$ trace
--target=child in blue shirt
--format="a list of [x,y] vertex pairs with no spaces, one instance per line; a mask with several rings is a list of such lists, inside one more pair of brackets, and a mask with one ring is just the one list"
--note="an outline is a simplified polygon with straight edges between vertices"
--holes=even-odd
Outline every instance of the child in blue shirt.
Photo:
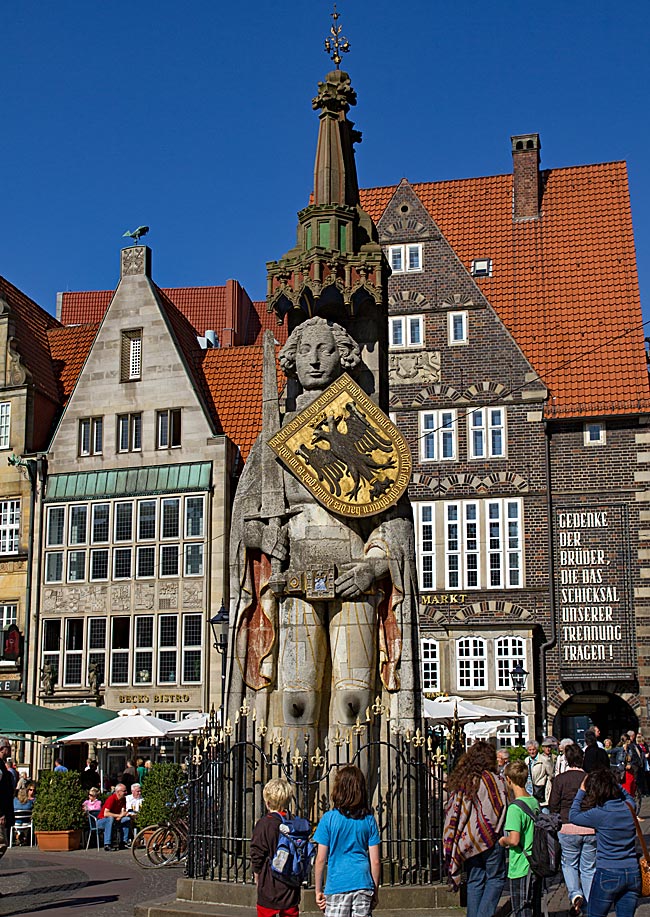
[[[319,845],[315,865],[315,893],[317,906],[329,917],[368,917],[376,904],[380,873],[380,838],[377,824],[368,807],[366,783],[363,773],[355,765],[347,765],[337,770],[331,796],[333,808],[324,814],[312,839]],[[323,891],[323,872],[327,863],[327,880]]]

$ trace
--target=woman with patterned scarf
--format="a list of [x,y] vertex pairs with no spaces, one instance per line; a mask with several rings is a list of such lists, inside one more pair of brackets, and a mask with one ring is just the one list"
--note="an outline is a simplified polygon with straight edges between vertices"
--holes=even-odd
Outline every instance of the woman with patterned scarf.
[[505,883],[506,873],[504,852],[497,842],[501,834],[507,806],[507,792],[504,778],[499,774],[495,748],[486,741],[478,741],[462,756],[448,780],[449,799],[446,807],[443,843],[449,882],[454,891],[459,889],[464,869],[467,876],[467,917],[493,917]]

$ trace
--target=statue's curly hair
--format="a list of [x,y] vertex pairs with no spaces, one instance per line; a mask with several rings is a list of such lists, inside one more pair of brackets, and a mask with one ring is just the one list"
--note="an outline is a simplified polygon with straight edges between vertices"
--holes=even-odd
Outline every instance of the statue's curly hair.
[[341,325],[320,317],[314,317],[303,322],[294,329],[279,354],[279,362],[286,376],[290,378],[296,378],[296,354],[301,342],[304,331],[310,327],[326,326],[330,330],[339,351],[341,366],[344,371],[354,371],[361,361],[360,347],[357,343]]
[[468,795],[474,795],[479,785],[481,773],[487,771],[498,773],[496,750],[493,745],[488,742],[480,740],[474,743],[460,759],[449,777],[447,789],[450,793],[461,791]]

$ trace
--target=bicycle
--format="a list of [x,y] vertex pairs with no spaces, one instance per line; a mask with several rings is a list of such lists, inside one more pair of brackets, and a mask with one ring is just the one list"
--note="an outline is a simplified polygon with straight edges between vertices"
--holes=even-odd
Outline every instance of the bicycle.
[[148,826],[138,831],[131,844],[131,854],[141,868],[156,868],[184,862],[187,856],[188,844],[188,825],[186,817],[187,799],[187,792],[185,788],[178,788],[174,802],[168,804],[171,810],[171,818],[160,823]]

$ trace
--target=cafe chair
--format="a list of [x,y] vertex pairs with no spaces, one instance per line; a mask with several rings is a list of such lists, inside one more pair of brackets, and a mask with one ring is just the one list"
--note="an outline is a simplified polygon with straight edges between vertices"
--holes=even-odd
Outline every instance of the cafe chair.
[[18,840],[18,835],[29,835],[29,845],[33,847],[34,839],[34,835],[33,820],[31,812],[27,813],[15,813],[15,822],[13,828],[10,833],[10,847],[14,847],[14,842]]
[[98,827],[98,820],[95,815],[88,813],[88,824],[89,822],[87,842],[85,850],[88,850],[90,844],[91,838],[95,837],[98,850],[103,845],[103,840],[100,840],[100,833],[103,838],[103,828]]

